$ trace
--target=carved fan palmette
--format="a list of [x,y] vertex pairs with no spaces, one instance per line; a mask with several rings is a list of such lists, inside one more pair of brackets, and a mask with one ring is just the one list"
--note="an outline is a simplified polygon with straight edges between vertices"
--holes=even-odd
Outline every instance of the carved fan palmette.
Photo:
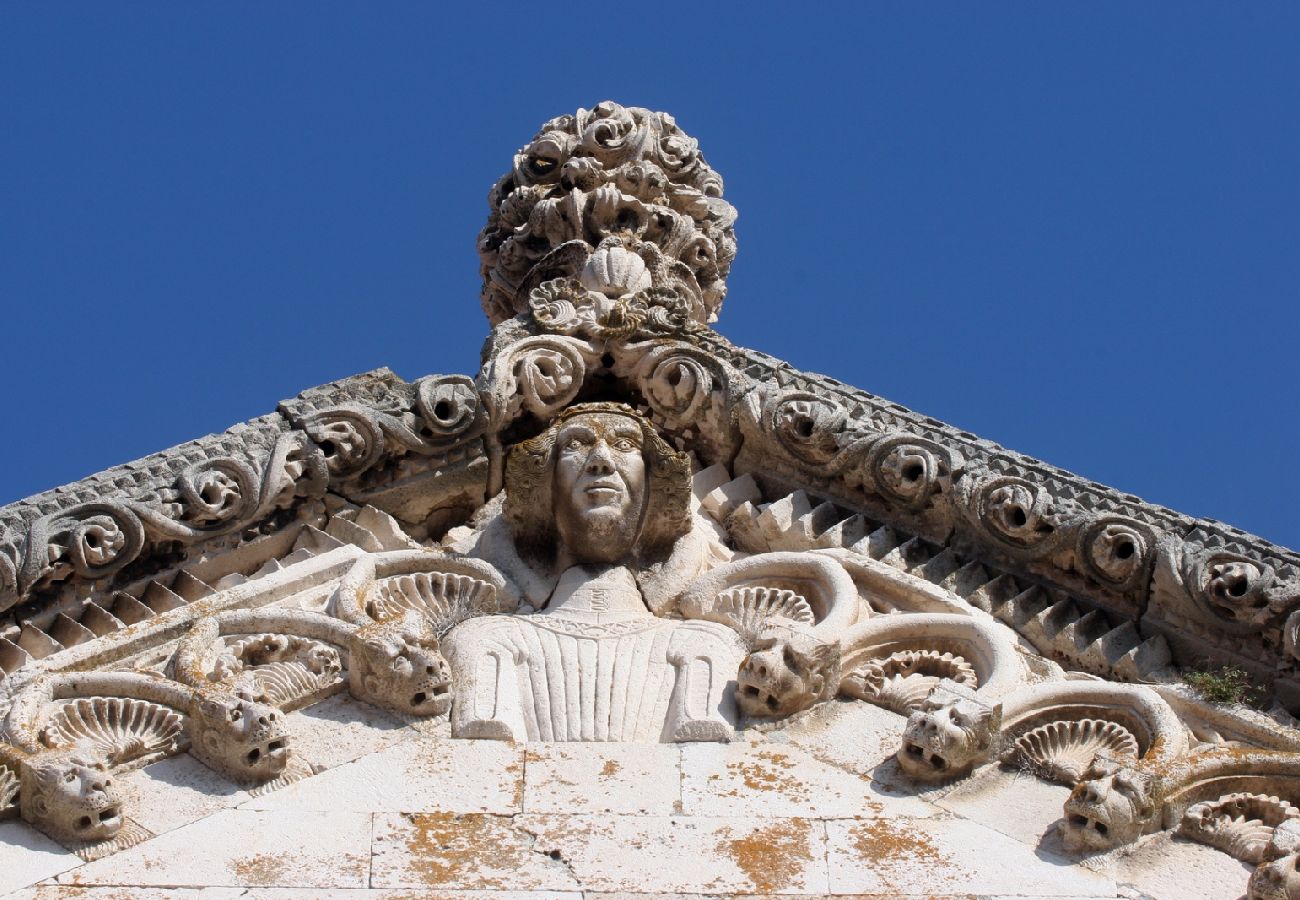
[[1071,721],[1059,720],[1040,725],[1017,738],[1012,749],[1011,760],[1013,764],[1028,768],[1044,777],[1068,785],[1076,783],[1100,751],[1115,757],[1137,759],[1139,748],[1137,740],[1129,730],[1111,721],[1095,719],[1082,719]]
[[419,612],[432,622],[440,631],[470,616],[472,610],[489,608],[496,590],[494,586],[480,579],[461,574],[437,572],[420,572],[381,579],[370,587],[367,608],[368,614],[378,622],[400,616],[410,611]]
[[1186,836],[1219,849],[1240,860],[1256,864],[1260,862],[1271,842],[1277,825],[1289,819],[1300,817],[1300,810],[1278,797],[1252,793],[1233,793],[1215,800],[1195,804],[1186,810],[1179,831]]
[[141,761],[148,762],[176,752],[183,737],[183,720],[180,714],[169,707],[137,699],[113,697],[88,697],[63,702],[41,731],[41,742],[51,748],[65,747],[83,741],[89,741],[105,751],[112,765],[118,766]]
[[798,624],[811,625],[816,621],[812,608],[803,596],[791,590],[759,586],[741,586],[727,589],[719,593],[713,611],[713,617],[736,630],[747,643],[754,642],[770,620],[781,619]]
[[978,679],[972,666],[961,655],[935,650],[905,650],[893,653],[882,659],[874,660],[859,668],[844,678],[841,687],[846,693],[906,716],[919,708],[934,686],[946,678],[972,689],[978,687]]

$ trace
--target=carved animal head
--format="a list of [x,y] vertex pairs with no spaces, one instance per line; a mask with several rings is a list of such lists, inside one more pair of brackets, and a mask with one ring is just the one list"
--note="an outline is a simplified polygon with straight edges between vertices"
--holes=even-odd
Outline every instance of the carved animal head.
[[902,736],[902,744],[896,756],[900,768],[912,778],[924,781],[940,781],[962,776],[989,757],[1001,725],[1001,707],[987,705],[970,689],[946,679],[933,689],[920,708],[910,715]]
[[1103,754],[1099,754],[1075,787],[1064,806],[1065,819],[1059,824],[1064,845],[1072,851],[1103,851],[1133,842],[1145,832],[1153,822],[1158,810],[1153,794],[1152,777]]
[[110,763],[106,754],[91,744],[85,743],[66,748],[43,752],[20,762],[20,811],[25,820],[57,840],[76,842],[105,840],[114,837],[122,827],[122,800],[112,780]]
[[349,689],[354,696],[366,702],[401,713],[422,716],[440,715],[449,711],[451,703],[451,668],[441,652],[439,641],[428,622],[416,613],[365,626],[357,630],[350,638]]
[[839,644],[820,641],[808,634],[791,628],[778,628],[767,630],[754,651],[744,658],[739,668],[737,700],[742,712],[753,717],[789,716],[835,694],[839,684],[840,652]]
[[192,753],[205,764],[235,781],[265,781],[279,776],[285,769],[289,756],[289,734],[282,715],[276,708],[243,694],[212,691],[201,693],[192,706],[189,722]]
[[1289,853],[1276,859],[1263,861],[1255,870],[1250,877],[1247,894],[1248,900],[1300,900],[1300,853]]

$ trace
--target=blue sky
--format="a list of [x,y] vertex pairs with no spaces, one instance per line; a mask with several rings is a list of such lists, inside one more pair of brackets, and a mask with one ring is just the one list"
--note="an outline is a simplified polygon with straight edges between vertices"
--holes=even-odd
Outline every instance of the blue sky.
[[386,364],[403,376],[475,371],[487,324],[480,311],[474,238],[486,215],[485,192],[544,119],[607,99],[671,111],[726,179],[726,196],[739,210],[739,252],[718,329],[733,341],[833,376],[1062,467],[1194,515],[1217,518],[1290,546],[1300,545],[1300,398],[1296,351],[1300,341],[1300,5],[1288,4],[609,4],[584,8],[571,4],[9,4],[0,7],[0,371],[9,396],[0,445],[0,504],[273,410],[278,400],[320,383]]

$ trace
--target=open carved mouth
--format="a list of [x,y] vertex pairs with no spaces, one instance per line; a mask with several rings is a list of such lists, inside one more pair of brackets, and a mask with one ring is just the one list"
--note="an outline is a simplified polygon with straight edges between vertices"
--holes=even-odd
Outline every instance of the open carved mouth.
[[288,738],[278,738],[268,742],[264,745],[250,750],[245,757],[246,766],[252,767],[268,763],[274,764],[282,762],[286,759],[288,752]]
[[1066,820],[1069,827],[1084,832],[1092,831],[1104,839],[1108,836],[1109,829],[1106,823],[1079,813],[1070,813]]
[[78,830],[82,831],[115,829],[121,825],[121,803],[116,803],[104,807],[94,814],[81,816],[77,823]]
[[913,742],[904,742],[904,752],[909,760],[919,764],[927,766],[935,771],[941,772],[948,769],[949,763],[941,754],[928,750]]
[[426,690],[418,691],[412,696],[411,705],[414,708],[418,708],[432,702],[437,703],[445,699],[448,695],[450,691],[450,685],[445,682],[431,686]]

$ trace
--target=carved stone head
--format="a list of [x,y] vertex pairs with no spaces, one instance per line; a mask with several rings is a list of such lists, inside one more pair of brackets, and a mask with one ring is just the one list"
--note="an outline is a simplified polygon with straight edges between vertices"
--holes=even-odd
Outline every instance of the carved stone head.
[[513,448],[507,463],[505,514],[521,552],[543,562],[553,561],[561,548],[573,563],[652,562],[666,555],[675,541],[689,530],[690,469],[686,455],[676,452],[656,434],[648,421],[623,404],[595,403],[577,405],[562,412],[544,433]]
[[919,708],[910,715],[902,736],[901,746],[896,756],[900,768],[912,778],[922,781],[941,781],[964,775],[977,765],[988,759],[1001,726],[1001,707],[987,704],[968,688],[946,679],[936,686]]
[[20,763],[20,811],[24,819],[55,839],[70,842],[98,841],[113,838],[122,827],[122,800],[112,780],[109,759],[103,751],[88,743],[42,752]]
[[439,641],[428,622],[422,616],[412,613],[403,617],[363,626],[350,637],[349,689],[356,698],[393,711],[418,716],[444,715],[451,707],[451,668],[441,652]]
[[1059,825],[1064,845],[1072,851],[1103,851],[1133,842],[1145,832],[1152,823],[1158,810],[1152,793],[1153,783],[1150,776],[1103,754],[1098,754],[1064,805],[1065,817]]
[[793,628],[777,627],[767,629],[759,639],[756,647],[741,663],[738,674],[737,702],[744,714],[753,717],[787,716],[800,711],[834,695],[839,685],[840,651],[838,644],[816,640],[812,635]]
[[279,776],[287,765],[289,754],[289,734],[280,711],[265,703],[236,694],[208,691],[199,695],[192,707],[189,722],[192,753],[206,765],[238,782],[265,781]]
[[1300,853],[1289,853],[1278,858],[1260,863],[1249,879],[1247,895],[1248,900],[1297,900],[1300,896]]
[[[529,309],[530,295],[544,284],[598,300],[622,300],[623,308],[700,324],[714,319],[725,295],[725,279],[736,249],[732,226],[737,213],[722,197],[723,181],[705,162],[694,139],[681,130],[670,115],[607,101],[549,121],[515,157],[512,169],[497,182],[489,196],[491,212],[477,243],[481,261],[483,307],[493,326]],[[580,296],[566,301],[581,307]]]

